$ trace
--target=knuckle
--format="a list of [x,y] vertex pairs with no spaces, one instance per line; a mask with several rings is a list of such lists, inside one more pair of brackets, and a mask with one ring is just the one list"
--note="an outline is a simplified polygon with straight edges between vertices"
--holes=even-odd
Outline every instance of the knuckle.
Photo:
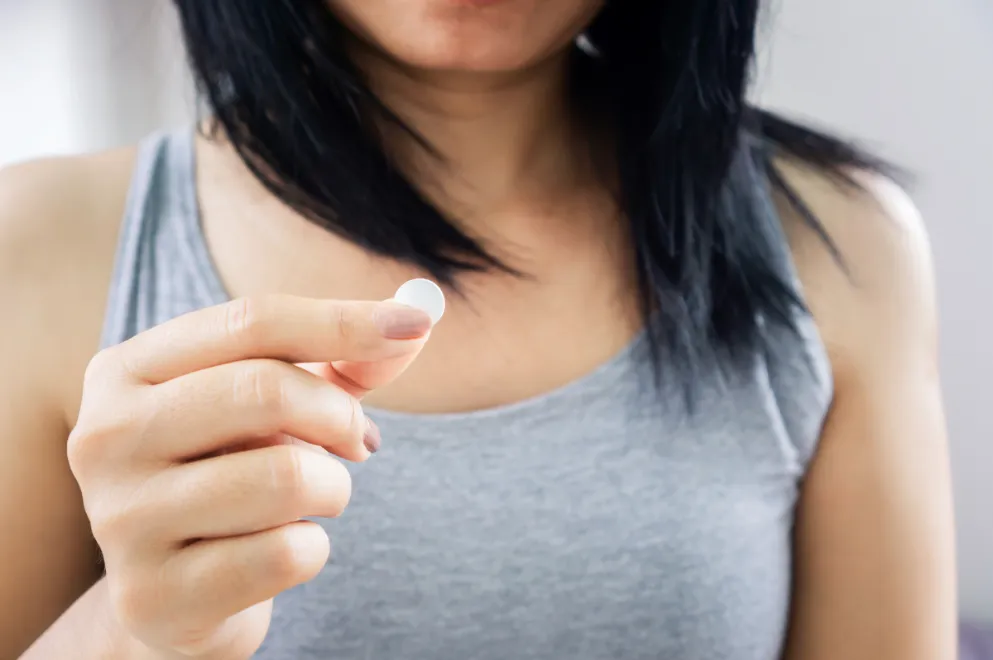
[[125,538],[132,526],[133,518],[126,509],[118,507],[97,506],[91,507],[92,511],[88,511],[93,537],[103,549],[116,546],[121,539]]
[[78,423],[71,431],[68,437],[66,450],[69,466],[73,474],[78,480],[85,470],[93,453],[90,451],[93,445],[93,437],[91,429]]
[[226,304],[224,318],[226,334],[250,345],[257,341],[265,331],[267,315],[266,311],[269,307],[265,298],[255,297],[241,297]]
[[275,496],[287,502],[286,506],[299,507],[306,501],[307,493],[307,486],[303,463],[305,459],[300,448],[292,445],[283,445],[273,449],[269,459],[269,470],[270,484]]
[[84,374],[84,387],[91,387],[95,384],[101,383],[107,376],[115,370],[118,363],[118,359],[117,354],[120,348],[116,347],[106,348],[100,351],[92,357],[86,367]]
[[279,448],[275,459],[277,466],[270,468],[272,476],[272,489],[266,497],[273,518],[286,524],[308,516],[334,518],[343,514],[349,503],[352,491],[352,478],[344,464],[331,456],[315,452],[309,448],[294,445]]
[[301,557],[301,551],[298,538],[289,527],[283,527],[274,536],[273,541],[265,557],[266,571],[277,585],[292,585],[302,580],[306,572],[306,567]]
[[127,421],[116,416],[98,421],[86,419],[81,419],[72,430],[69,435],[67,443],[67,455],[70,467],[77,478],[86,471],[88,467],[97,463],[105,456],[110,446],[127,431]]
[[352,442],[357,443],[361,441],[367,427],[366,415],[358,399],[344,392],[339,391],[330,399],[329,410],[330,419],[329,430],[338,441]]
[[332,326],[340,339],[347,342],[356,340],[359,334],[357,319],[347,306],[337,304],[332,306],[330,310]]
[[244,406],[256,409],[268,414],[272,417],[278,417],[284,409],[285,397],[284,385],[280,371],[273,363],[259,360],[244,363],[233,380],[234,396],[235,401]]
[[70,467],[78,477],[78,469],[84,469],[95,461],[104,458],[114,445],[123,439],[135,434],[142,422],[142,416],[147,412],[145,402],[134,391],[110,384],[111,375],[120,371],[120,363],[115,357],[111,357],[104,351],[94,357],[87,369],[82,398],[76,423],[69,433],[66,448]]
[[300,571],[297,552],[292,542],[284,535],[278,535],[267,557],[268,561],[267,572],[279,583],[288,583],[293,582]]
[[115,487],[109,489],[103,488],[87,497],[86,510],[90,523],[93,537],[105,551],[129,553],[132,542],[139,540],[143,543],[160,534],[159,530],[150,526],[149,522],[159,519],[161,515],[161,494],[156,492],[151,478],[138,482],[132,479],[123,479],[115,478]]

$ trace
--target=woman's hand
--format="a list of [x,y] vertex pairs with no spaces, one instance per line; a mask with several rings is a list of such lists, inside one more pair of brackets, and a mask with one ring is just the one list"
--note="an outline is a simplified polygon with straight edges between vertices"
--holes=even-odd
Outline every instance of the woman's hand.
[[[80,416],[67,446],[71,468],[80,485],[88,517],[105,558],[107,587],[113,615],[125,631],[148,648],[201,658],[238,659],[251,657],[267,633],[274,595],[317,576],[329,556],[329,540],[320,525],[300,520],[307,516],[336,517],[345,510],[352,490],[348,471],[334,456],[353,461],[365,461],[379,446],[378,431],[361,411],[360,396],[394,378],[415,358],[431,329],[431,318],[419,310],[392,303],[343,302],[275,297],[237,301],[182,316],[97,355],[87,371]],[[303,369],[295,363],[323,363],[321,369]]]

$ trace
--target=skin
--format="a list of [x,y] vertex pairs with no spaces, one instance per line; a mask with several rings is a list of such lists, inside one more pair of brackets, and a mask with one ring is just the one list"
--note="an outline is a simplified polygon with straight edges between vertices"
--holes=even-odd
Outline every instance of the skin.
[[[396,341],[381,334],[382,305],[332,302],[383,299],[415,272],[371,256],[294,216],[254,182],[223,142],[198,144],[198,187],[207,239],[225,285],[240,301],[156,328],[94,360],[134,150],[31,163],[0,172],[0,305],[11,312],[0,327],[0,591],[0,630],[0,657],[35,658],[169,658],[178,650],[203,658],[248,658],[265,634],[273,595],[312,576],[327,557],[328,541],[318,527],[294,522],[304,515],[339,515],[351,489],[339,460],[367,460],[359,398],[381,407],[422,412],[469,410],[518,400],[573,380],[613,355],[637,330],[630,266],[610,194],[594,186],[561,113],[559,46],[595,13],[599,3],[582,0],[512,0],[477,9],[442,1],[341,0],[331,3],[372,45],[355,49],[385,97],[459,165],[460,176],[431,190],[440,205],[463,211],[469,227],[507,250],[532,280],[486,275],[467,277],[468,301],[452,300],[443,323]],[[817,454],[802,487],[796,530],[794,608],[787,641],[786,660],[949,660],[955,656],[954,552],[948,460],[937,365],[933,272],[923,222],[905,194],[887,181],[864,176],[864,191],[842,189],[801,165],[782,163],[788,179],[814,209],[846,258],[848,277],[781,199],[780,208],[805,293],[831,359],[836,391]],[[206,499],[219,504],[209,515],[193,507],[178,515],[177,503]],[[110,576],[101,580],[96,535]],[[469,355],[478,368],[470,374],[456,369]]]

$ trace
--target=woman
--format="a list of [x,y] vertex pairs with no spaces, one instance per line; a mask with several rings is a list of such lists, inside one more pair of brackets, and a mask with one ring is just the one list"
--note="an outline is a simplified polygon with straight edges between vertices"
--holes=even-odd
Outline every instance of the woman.
[[[299,0],[250,4],[226,0],[176,0],[194,67],[212,111],[205,130],[156,135],[135,149],[17,166],[3,173],[0,295],[9,314],[3,327],[2,508],[5,540],[0,571],[2,657],[51,658],[518,658],[949,659],[954,657],[955,596],[948,468],[935,360],[935,311],[927,242],[917,212],[871,160],[845,145],[744,105],[758,3],[746,0],[609,4],[599,0]],[[424,313],[387,300],[400,283],[420,275],[447,285],[450,308],[435,329]]]

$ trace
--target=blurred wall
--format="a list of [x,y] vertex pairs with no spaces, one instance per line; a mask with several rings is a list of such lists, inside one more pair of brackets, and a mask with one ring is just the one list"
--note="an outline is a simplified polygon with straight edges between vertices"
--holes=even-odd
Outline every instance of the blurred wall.
[[[993,372],[993,11],[986,0],[773,0],[761,58],[759,96],[769,105],[816,118],[849,134],[866,138],[888,155],[913,168],[921,180],[914,194],[929,223],[941,293],[943,371],[952,444],[958,521],[961,594],[964,612],[993,620],[993,387],[988,380]],[[152,128],[190,120],[193,105],[167,0],[0,0],[0,164],[42,154],[77,152],[132,141]]]
[[180,43],[168,0],[0,0],[0,165],[40,155],[74,153],[130,142],[156,127],[188,121],[194,107]]

